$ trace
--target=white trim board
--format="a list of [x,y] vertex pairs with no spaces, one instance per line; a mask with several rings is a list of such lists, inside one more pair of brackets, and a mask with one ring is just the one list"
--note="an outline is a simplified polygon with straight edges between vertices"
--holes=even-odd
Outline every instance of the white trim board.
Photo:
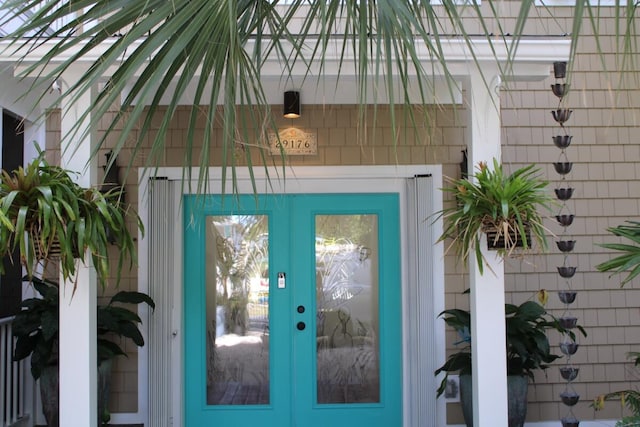
[[[576,0],[535,0],[535,6],[547,6],[551,7],[560,6],[566,6],[575,7]],[[615,6],[617,3],[621,6],[627,6],[627,0],[591,0],[587,2],[593,6]]]

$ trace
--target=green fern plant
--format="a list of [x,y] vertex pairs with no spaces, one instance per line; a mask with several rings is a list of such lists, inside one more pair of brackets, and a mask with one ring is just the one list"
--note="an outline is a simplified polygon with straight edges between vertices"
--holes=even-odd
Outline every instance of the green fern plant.
[[614,227],[607,228],[607,231],[616,236],[629,240],[629,243],[605,243],[598,245],[604,248],[614,250],[621,253],[610,260],[597,265],[596,268],[602,272],[612,272],[611,275],[624,273],[628,271],[628,275],[621,282],[622,287],[640,274],[640,222],[632,221],[627,221],[627,223]]

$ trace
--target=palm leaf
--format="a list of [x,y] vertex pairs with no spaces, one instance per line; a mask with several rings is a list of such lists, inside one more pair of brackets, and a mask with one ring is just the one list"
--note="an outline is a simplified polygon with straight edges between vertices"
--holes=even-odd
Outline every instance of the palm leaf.
[[[54,42],[53,48],[36,64],[25,65],[25,73],[39,75],[48,83],[63,74],[78,60],[94,53],[95,46],[108,44],[84,74],[67,88],[73,102],[103,80],[104,75],[112,75],[69,135],[64,135],[65,142],[80,137],[80,124],[86,120],[95,125],[125,93],[120,108],[95,146],[94,155],[110,138],[115,140],[114,155],[124,147],[129,134],[135,129],[138,135],[131,158],[136,158],[156,116],[160,113],[161,123],[152,141],[146,167],[156,163],[165,146],[168,127],[179,105],[184,102],[189,84],[195,82],[196,91],[187,101],[191,106],[189,122],[193,124],[203,114],[208,123],[223,122],[222,158],[224,187],[228,165],[233,180],[237,149],[261,138],[273,126],[260,77],[266,56],[273,53],[280,58],[284,79],[290,78],[294,69],[301,64],[308,78],[321,79],[326,68],[325,57],[336,39],[343,45],[338,60],[339,75],[353,56],[358,83],[362,127],[367,122],[364,105],[377,105],[383,94],[369,92],[369,87],[385,87],[393,130],[400,126],[394,105],[410,106],[412,102],[426,103],[433,88],[430,77],[431,70],[424,69],[417,45],[426,46],[435,66],[449,74],[440,38],[458,32],[470,43],[471,36],[464,28],[465,13],[476,14],[490,44],[494,42],[490,35],[491,17],[484,18],[477,0],[462,8],[453,0],[445,0],[442,6],[433,6],[428,0],[320,1],[293,0],[285,7],[268,0],[198,0],[179,2],[152,0],[142,2],[93,0],[50,2],[43,0],[13,1],[5,2],[4,9],[12,14],[23,13],[31,17],[8,37],[14,40],[11,49],[33,48],[44,42]],[[199,161],[198,181],[205,186],[214,140],[211,127],[207,126],[202,137],[202,148],[197,148],[194,131],[188,131],[184,166],[190,166]],[[408,123],[416,124],[416,110],[405,108]],[[300,21],[298,34],[291,34],[288,29],[295,19]],[[257,146],[258,158],[266,165],[267,159],[261,146]],[[400,84],[397,88],[388,80],[391,75],[399,75]],[[451,77],[448,84],[451,95],[459,89]],[[238,112],[237,106],[253,115],[249,121]],[[57,30],[51,31],[52,23],[68,22]],[[245,162],[251,166],[253,160],[246,149]],[[46,92],[36,81],[31,90]],[[193,171],[188,167],[185,174],[189,182]],[[222,105],[222,118],[217,115],[217,105]],[[510,38],[515,51],[517,36]],[[52,61],[64,58],[57,66]],[[491,15],[499,12],[491,7]]]
[[640,274],[640,222],[632,221],[627,221],[627,225],[623,224],[616,227],[610,227],[606,230],[614,235],[631,241],[631,243],[605,243],[598,245],[604,248],[620,252],[618,256],[595,266],[599,271],[606,272],[612,272],[610,276],[623,273],[628,272],[627,276],[621,282],[622,287]]

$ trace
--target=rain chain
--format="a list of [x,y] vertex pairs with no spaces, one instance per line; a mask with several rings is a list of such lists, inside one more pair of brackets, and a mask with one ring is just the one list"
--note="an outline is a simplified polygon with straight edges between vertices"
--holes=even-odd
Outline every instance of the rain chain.
[[[559,99],[558,108],[552,111],[553,118],[559,124],[561,132],[553,138],[554,145],[560,150],[558,161],[553,163],[555,170],[561,177],[555,192],[557,198],[561,203],[561,207],[556,217],[557,222],[564,229],[556,243],[557,247],[563,254],[563,265],[557,267],[557,272],[564,281],[565,287],[558,292],[559,299],[564,305],[564,311],[559,320],[561,326],[570,331],[577,326],[577,317],[571,315],[569,307],[575,301],[576,292],[571,289],[571,280],[576,271],[576,267],[570,265],[570,256],[575,247],[576,241],[572,239],[568,231],[575,217],[567,205],[568,200],[572,197],[574,190],[567,181],[567,176],[571,171],[573,163],[569,161],[566,150],[571,144],[572,136],[568,134],[565,124],[570,118],[572,110],[563,107],[562,101],[568,90],[568,85],[565,81],[567,62],[555,62],[554,67],[554,74],[556,81],[551,87],[553,94]],[[561,377],[566,381],[565,389],[560,394],[561,402],[568,407],[568,412],[561,420],[563,427],[578,427],[579,421],[573,413],[573,408],[579,400],[580,396],[575,390],[572,383],[578,375],[579,368],[572,366],[571,359],[578,349],[578,344],[575,340],[575,333],[563,334],[560,350],[566,356],[565,365],[560,368]]]

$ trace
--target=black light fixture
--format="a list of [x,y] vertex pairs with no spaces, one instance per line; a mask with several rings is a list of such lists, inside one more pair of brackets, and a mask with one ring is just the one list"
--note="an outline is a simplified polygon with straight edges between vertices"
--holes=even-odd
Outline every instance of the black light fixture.
[[119,168],[117,165],[117,157],[112,160],[110,159],[113,155],[113,151],[110,151],[106,153],[105,152],[106,162],[103,168],[105,171],[105,175],[100,190],[103,194],[109,192],[113,190],[118,190],[124,193],[124,186],[120,183],[119,176]]
[[461,150],[463,157],[462,161],[459,164],[461,173],[461,177],[465,179],[468,178],[468,149],[463,149],[465,150]]
[[[105,171],[105,175],[100,190],[101,194],[114,193],[119,193],[116,203],[124,203],[125,192],[124,185],[120,182],[119,175],[119,168],[117,165],[117,156],[111,162],[111,158],[114,154],[110,151],[105,154],[106,158],[106,162],[103,168]],[[107,241],[113,245],[115,242],[115,238],[109,226],[106,231],[107,233]]]
[[285,91],[284,94],[284,104],[283,117],[292,119],[300,117],[300,93],[297,91]]

